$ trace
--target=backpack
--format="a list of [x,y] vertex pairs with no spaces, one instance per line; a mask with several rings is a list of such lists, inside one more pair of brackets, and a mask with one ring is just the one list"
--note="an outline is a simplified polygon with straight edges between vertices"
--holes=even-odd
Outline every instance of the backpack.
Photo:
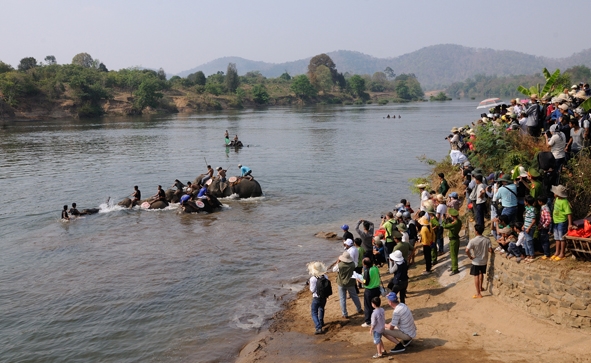
[[316,294],[317,294],[319,298],[327,298],[332,295],[332,288],[330,280],[329,280],[323,275],[319,277],[317,277],[316,288]]

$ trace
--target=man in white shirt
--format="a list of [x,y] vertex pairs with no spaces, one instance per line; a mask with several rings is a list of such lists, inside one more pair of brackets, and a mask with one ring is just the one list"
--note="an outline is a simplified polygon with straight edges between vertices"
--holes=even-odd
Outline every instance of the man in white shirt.
[[[445,197],[441,194],[436,195],[436,205],[437,203],[436,212],[436,217],[439,221],[439,225],[441,225],[445,219],[447,211],[447,206],[445,202]],[[444,245],[443,228],[438,228],[436,234],[436,240],[438,252],[438,255],[442,255],[444,252]]]
[[357,247],[354,244],[353,240],[349,239],[348,239],[343,242],[345,250],[347,251],[353,260],[355,267],[357,267],[358,263],[359,255],[359,251]]
[[399,302],[396,293],[390,292],[387,296],[388,303],[393,309],[393,311],[391,323],[385,325],[385,329],[383,333],[383,337],[397,344],[394,348],[389,351],[392,353],[397,353],[405,351],[405,349],[412,341],[416,336],[416,328],[412,314],[409,308],[403,303]]

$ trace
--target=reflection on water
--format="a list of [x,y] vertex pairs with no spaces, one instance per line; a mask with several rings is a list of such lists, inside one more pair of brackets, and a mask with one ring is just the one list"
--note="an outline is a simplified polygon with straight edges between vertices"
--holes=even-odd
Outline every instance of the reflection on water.
[[[238,348],[256,333],[280,306],[281,299],[293,296],[305,280],[305,263],[315,259],[333,260],[340,251],[338,244],[312,237],[319,230],[338,231],[338,226],[361,218],[375,220],[402,197],[410,197],[407,180],[428,170],[415,157],[424,154],[432,158],[441,158],[448,148],[443,139],[453,125],[465,123],[478,116],[471,103],[451,103],[356,107],[278,108],[262,111],[233,111],[202,115],[179,115],[160,117],[4,123],[0,131],[0,186],[4,192],[4,208],[0,212],[0,299],[3,303],[3,316],[0,320],[0,340],[6,348],[0,351],[0,361],[52,362],[65,361],[200,361],[231,360]],[[174,207],[164,211],[126,210],[104,203],[109,197],[115,202],[130,194],[137,184],[145,197],[156,193],[156,185],[170,186],[175,179],[192,180],[205,169],[205,158],[209,164],[226,168],[229,176],[238,174],[238,163],[251,167],[266,196],[243,201],[224,198],[225,210],[211,215],[183,215]],[[101,213],[65,223],[59,221],[61,206],[76,202],[80,209],[101,206]],[[236,150],[222,146],[225,129],[252,147]],[[402,115],[402,119],[383,119],[387,113]],[[229,339],[228,331],[240,332]]]

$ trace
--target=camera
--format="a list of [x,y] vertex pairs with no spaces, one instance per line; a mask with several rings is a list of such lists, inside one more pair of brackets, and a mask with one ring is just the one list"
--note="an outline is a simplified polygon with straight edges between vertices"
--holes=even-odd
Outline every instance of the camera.
[[384,219],[384,215],[381,215],[380,218],[383,219]]
[[552,135],[551,133],[548,129],[548,131],[546,131],[546,135],[549,139]]

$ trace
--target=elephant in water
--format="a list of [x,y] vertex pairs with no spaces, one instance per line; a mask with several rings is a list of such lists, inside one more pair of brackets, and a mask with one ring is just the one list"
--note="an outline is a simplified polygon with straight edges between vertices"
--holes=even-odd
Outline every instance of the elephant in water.
[[203,207],[198,206],[198,201],[188,201],[185,205],[181,207],[184,212],[188,213],[205,212],[210,213],[214,212],[219,209],[223,206],[221,202],[213,195],[208,195],[209,199],[202,199]]
[[[221,182],[221,178],[216,177],[212,181],[207,190],[213,195],[219,198],[222,197],[227,197],[236,194],[241,198],[245,198],[258,197],[263,195],[260,184],[255,179],[241,178],[237,183]],[[203,178],[204,173],[196,178],[194,184],[196,184]]]
[[[152,203],[150,207],[147,209],[163,209],[165,208],[170,204],[166,201],[159,201]],[[126,197],[127,198],[125,198],[117,204],[122,207],[129,208],[131,205],[131,199]],[[139,205],[150,200],[146,199],[145,200],[141,200],[138,204]]]

